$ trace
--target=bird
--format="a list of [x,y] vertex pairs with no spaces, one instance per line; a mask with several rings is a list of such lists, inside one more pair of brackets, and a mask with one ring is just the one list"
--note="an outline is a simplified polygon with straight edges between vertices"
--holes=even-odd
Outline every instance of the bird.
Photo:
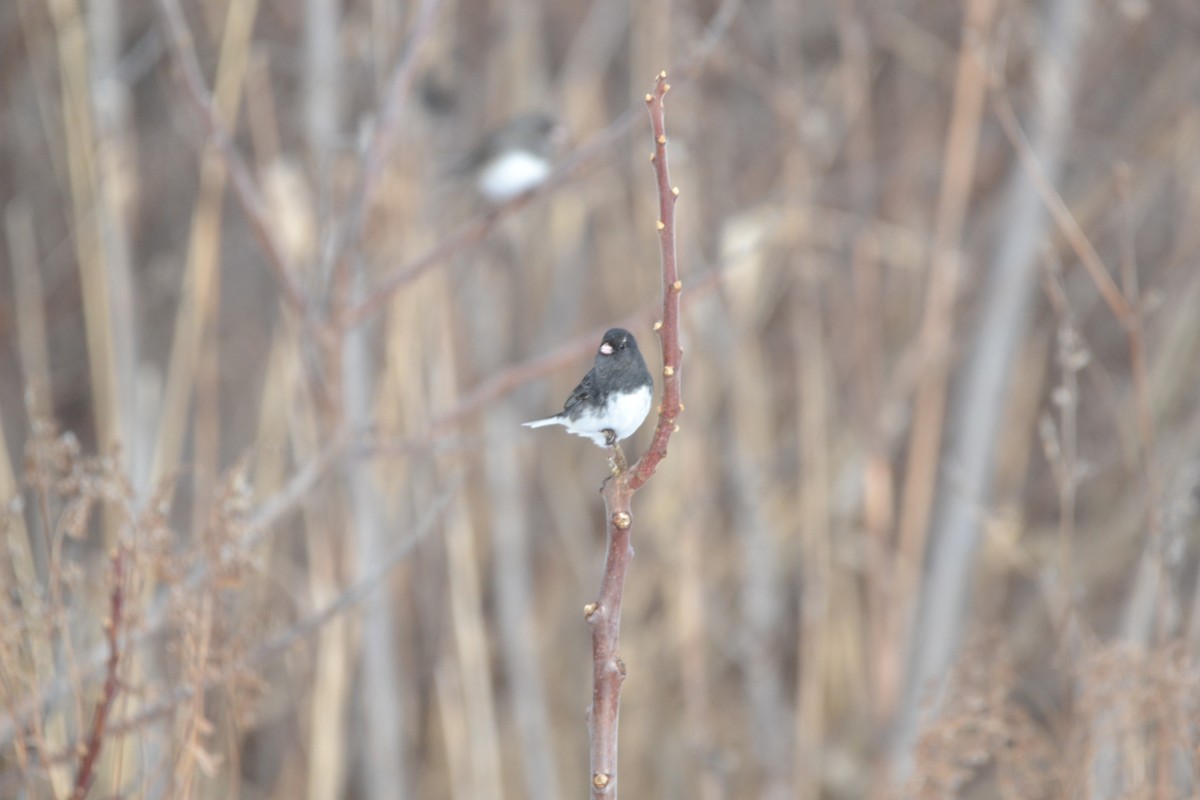
[[564,426],[569,433],[588,438],[600,447],[612,447],[632,434],[642,425],[651,408],[653,381],[633,335],[623,328],[612,328],[605,333],[596,354],[593,367],[570,394],[561,413],[522,424],[527,427],[534,428],[555,424]]
[[566,137],[566,129],[552,117],[539,113],[529,113],[514,118],[505,125],[490,133],[467,155],[460,166],[460,172],[470,172],[476,175],[476,187],[481,195],[492,203],[502,203],[536,187],[546,180],[552,170],[554,156]]

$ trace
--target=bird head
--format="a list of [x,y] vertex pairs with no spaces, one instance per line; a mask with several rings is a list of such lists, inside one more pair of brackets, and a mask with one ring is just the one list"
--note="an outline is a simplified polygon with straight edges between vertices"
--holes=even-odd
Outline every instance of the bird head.
[[637,345],[632,335],[626,330],[619,328],[613,328],[605,333],[598,351],[600,356],[613,356],[628,352],[637,353]]

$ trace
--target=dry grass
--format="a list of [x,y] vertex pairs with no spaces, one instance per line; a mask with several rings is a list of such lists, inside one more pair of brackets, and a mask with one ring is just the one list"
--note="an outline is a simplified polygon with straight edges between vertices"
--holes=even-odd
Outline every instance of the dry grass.
[[[670,71],[671,170],[677,186],[686,408],[668,458],[636,500],[637,548],[623,596],[620,779],[626,797],[1189,797],[1200,793],[1198,494],[1200,439],[1200,70],[1194,2],[972,2],[446,3],[12,1],[0,11],[0,797],[361,798],[566,798],[587,792],[588,629],[579,612],[593,597],[602,564],[604,452],[578,439],[518,428],[566,396],[605,327],[630,326],[659,372],[651,325],[660,306],[655,187],[642,99],[660,68]],[[448,168],[486,127],[529,108],[555,111],[572,130],[563,170],[537,195],[487,210]],[[625,448],[634,461],[651,441],[648,425]]]

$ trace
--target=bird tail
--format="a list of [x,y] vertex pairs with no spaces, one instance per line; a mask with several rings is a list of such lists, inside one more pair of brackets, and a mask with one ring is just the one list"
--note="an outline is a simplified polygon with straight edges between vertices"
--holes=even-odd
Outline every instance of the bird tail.
[[546,418],[522,423],[523,427],[536,428],[556,424],[560,424],[561,420],[560,416],[557,415]]

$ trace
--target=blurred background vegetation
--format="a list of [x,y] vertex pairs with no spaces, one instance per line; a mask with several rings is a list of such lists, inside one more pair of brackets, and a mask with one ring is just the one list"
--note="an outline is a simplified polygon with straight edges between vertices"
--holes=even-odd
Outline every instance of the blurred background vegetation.
[[[585,792],[591,659],[582,607],[593,599],[602,563],[604,453],[583,440],[517,425],[558,409],[610,325],[630,326],[656,371],[657,208],[643,98],[660,68],[672,74],[667,117],[684,281],[684,413],[669,456],[635,503],[637,556],[625,592],[620,780],[627,797],[1183,797],[1197,794],[1200,608],[1196,503],[1200,461],[1200,7],[1192,0],[742,0],[661,3],[270,0],[11,0],[0,5],[0,537],[0,797],[259,798],[562,798]],[[560,172],[535,196],[491,209],[453,168],[487,130],[530,110],[554,114],[570,132]],[[635,458],[649,438],[649,424],[625,448]]]

